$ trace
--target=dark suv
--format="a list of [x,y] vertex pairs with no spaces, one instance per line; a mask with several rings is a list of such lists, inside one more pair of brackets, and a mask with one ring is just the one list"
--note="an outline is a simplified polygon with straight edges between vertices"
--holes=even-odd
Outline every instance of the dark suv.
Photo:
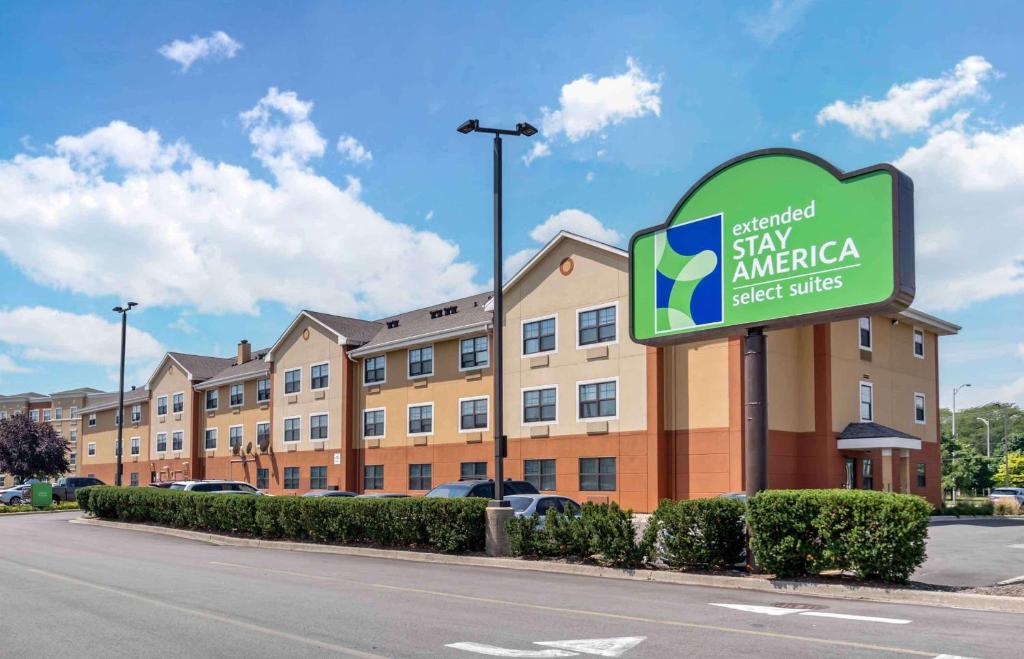
[[104,485],[104,482],[99,479],[91,477],[65,477],[59,479],[52,489],[52,495],[53,503],[56,504],[66,501],[76,501],[76,495],[77,489],[89,486],[100,485]]
[[[453,498],[468,497],[480,497],[490,499],[494,499],[494,479],[485,480],[469,480],[453,482],[440,485],[431,490],[425,497]],[[539,494],[538,490],[529,482],[518,480],[504,480],[503,485],[503,495],[528,494]]]

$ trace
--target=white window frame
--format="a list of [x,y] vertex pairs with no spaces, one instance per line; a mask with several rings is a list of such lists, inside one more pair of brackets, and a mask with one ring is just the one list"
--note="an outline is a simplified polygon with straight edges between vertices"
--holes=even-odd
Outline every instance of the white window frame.
[[[256,383],[256,400],[257,404],[270,404],[273,389],[270,376],[264,378],[257,378]],[[263,399],[260,398],[260,382],[267,382],[267,390],[268,394],[267,398]]]
[[[185,391],[181,391],[179,392],[174,392],[171,397],[171,405],[170,410],[172,414],[184,413],[186,405]],[[182,407],[181,411],[175,411],[173,405],[174,397],[179,396],[179,394],[182,398]],[[218,406],[219,404],[219,395],[218,397]],[[205,407],[205,400],[204,405]]]
[[[387,429],[387,407],[375,407],[373,408],[365,408],[362,412],[360,419],[360,434],[363,440],[372,439],[381,439],[386,437]],[[383,429],[382,434],[378,435],[365,435],[365,415],[369,412],[377,412],[382,410],[383,414],[383,421],[382,425]]]
[[[283,428],[282,439],[283,443],[288,444],[297,444],[301,442],[301,415],[296,415],[282,418],[282,430]],[[287,439],[287,422],[296,419],[299,421],[298,435],[298,439],[292,440]]]
[[[311,392],[322,391],[326,391],[330,386],[330,361],[324,361],[322,362],[313,363],[309,365],[310,374]],[[313,368],[319,366],[327,366],[328,387],[323,387],[315,388],[312,386],[313,380],[313,373],[312,375]]]
[[[301,366],[284,370],[282,377],[282,391],[285,396],[297,395],[302,392],[302,380],[301,376],[302,370]],[[294,372],[299,372],[298,388],[296,391],[288,392],[287,389],[288,374]]]
[[87,427],[95,427],[97,424],[97,416],[95,413],[91,413],[87,418],[86,425],[87,423]]
[[[874,422],[874,406],[873,383],[865,380],[860,380],[858,388],[858,396],[857,400],[858,412],[858,417],[861,422]],[[863,405],[862,396],[862,389],[866,386],[871,391],[870,396],[871,418],[864,418],[862,406]]]
[[[476,396],[459,397],[457,405],[458,431],[460,434],[471,433],[481,433],[488,432],[491,427],[490,423],[492,410],[490,404],[491,395],[480,395]],[[482,428],[475,428],[463,429],[461,423],[461,407],[463,402],[480,400],[482,399],[487,401],[487,425]]]
[[32,409],[34,410],[30,410],[30,415],[29,413],[30,419],[34,422],[39,422],[40,415],[39,414],[39,410],[37,409]]
[[[142,417],[142,406],[140,403],[132,404],[130,415],[131,413],[131,420],[133,424],[137,424],[141,423]],[[137,417],[136,416],[136,410],[138,410]]]
[[[873,330],[873,319],[869,316],[864,317],[859,317],[857,320],[857,341],[858,347],[862,350],[869,351],[869,352],[873,350],[874,335]],[[869,344],[866,346],[861,343],[861,321],[867,320],[868,324],[867,328],[869,337]]]
[[[184,443],[184,431],[180,430],[171,432],[171,452],[180,453],[184,451],[185,444]],[[182,441],[180,450],[174,448],[175,435],[180,435]]]
[[[220,395],[219,394],[219,388],[214,388],[205,391],[203,403],[204,411],[209,412],[214,412],[219,410]],[[209,406],[211,393],[215,395],[216,404],[213,408]]]
[[87,444],[87,456],[96,456],[96,442],[91,442]]
[[[271,435],[271,422],[267,421],[256,422],[256,441],[259,442],[260,431],[261,427],[266,427],[268,432],[268,436]],[[272,440],[272,436],[268,438]]]
[[[559,344],[558,336],[559,330],[558,313],[541,316],[522,320],[520,324],[519,343],[521,358],[525,359],[548,355],[552,355],[558,352]],[[555,323],[554,342],[554,347],[552,350],[529,353],[524,353],[525,334],[524,329],[526,324],[542,321],[554,318]]]
[[[168,395],[163,395],[158,397],[157,398],[157,410],[158,416],[162,417],[166,416],[170,408],[168,404]],[[159,412],[161,405],[161,401],[163,401],[163,405],[164,411],[162,414]]]
[[[470,372],[482,370],[491,366],[491,343],[492,345],[491,335],[486,333],[467,337],[459,337],[457,356],[458,362],[459,372]],[[487,359],[486,363],[463,368],[461,358],[462,352],[461,350],[462,342],[471,340],[474,341],[479,338],[487,338]]]
[[130,455],[137,456],[141,455],[141,436],[134,436],[130,438]]
[[[228,395],[229,409],[243,408],[245,399],[245,392],[244,390],[245,382],[228,384]],[[235,387],[239,387],[241,390],[241,402],[234,404],[231,401],[232,395],[232,391]]]
[[43,408],[43,421],[48,422],[52,421],[52,412],[51,408]]
[[[520,413],[520,421],[522,426],[527,426],[555,425],[558,423],[560,408],[560,393],[558,384],[548,384],[544,385],[525,387],[521,388],[519,401]],[[527,422],[525,418],[525,405],[524,396],[527,391],[545,390],[548,389],[555,389],[555,419],[551,421],[541,421]]]
[[[432,377],[436,370],[437,357],[435,347],[433,343],[414,347],[412,347],[406,350],[406,374],[407,380],[415,380]],[[431,372],[414,375],[410,375],[411,363],[411,352],[414,350],[421,350],[427,348],[431,348]]]
[[[309,413],[309,433],[308,437],[310,442],[318,443],[322,442],[326,442],[330,440],[330,431],[329,427],[330,421],[329,411],[323,411],[321,412]],[[312,418],[322,416],[327,417],[327,437],[314,439],[312,436],[313,425],[312,424]]]
[[[156,434],[155,439],[155,443],[154,452],[159,454],[163,454],[167,452],[168,448],[168,432],[160,432]],[[162,435],[164,443],[164,448],[160,450],[160,438]]]
[[[217,450],[219,442],[218,432],[218,428],[208,428],[204,430],[204,451]],[[212,431],[212,436],[214,443],[214,445],[211,449],[208,445],[208,440]]]
[[[420,402],[412,403],[407,404],[406,425],[406,433],[408,437],[432,436],[434,433],[434,429],[436,426],[435,406],[434,401],[424,401]],[[410,414],[412,407],[431,407],[431,430],[428,432],[424,432],[414,433],[409,431],[409,426],[411,422]]]
[[53,409],[54,419],[58,421],[63,420],[63,407],[54,407]]
[[[914,392],[914,420],[916,425],[925,425],[927,422],[927,399],[926,394],[919,392]],[[921,400],[924,419],[920,420],[917,419],[917,402],[919,398]]]
[[[386,383],[387,379],[387,353],[376,355],[372,355],[367,357],[362,360],[362,383],[364,387],[378,386]],[[368,359],[382,358],[384,363],[384,378],[378,381],[367,382],[366,377],[366,363]]]
[[[575,314],[575,342],[577,350],[605,346],[615,345],[619,343],[620,329],[619,300],[613,301],[576,309]],[[615,311],[615,340],[600,342],[584,345],[579,344],[580,332],[580,314],[585,312],[603,309],[609,307],[614,307]]]
[[78,407],[76,406],[70,406],[69,413],[69,418],[73,420],[77,418],[78,416]]
[[[577,423],[585,423],[618,420],[621,407],[621,390],[618,376],[609,377],[578,381],[575,384],[575,414]],[[612,416],[590,417],[584,418],[580,417],[580,386],[585,385],[606,383],[614,381],[616,394],[615,400],[616,406],[616,414]]]
[[[916,327],[912,331],[912,353],[914,357],[921,360],[925,359],[925,337],[923,329]],[[922,349],[920,355],[917,353],[916,348],[918,343],[917,339],[919,335],[921,339],[920,344]]]
[[239,442],[240,453],[243,449],[245,440],[244,433],[244,428],[243,424],[233,424],[228,427],[229,434],[228,435],[228,441],[229,439],[228,448],[230,451],[231,447],[231,434],[233,429],[237,428],[241,430],[240,437],[240,444]]

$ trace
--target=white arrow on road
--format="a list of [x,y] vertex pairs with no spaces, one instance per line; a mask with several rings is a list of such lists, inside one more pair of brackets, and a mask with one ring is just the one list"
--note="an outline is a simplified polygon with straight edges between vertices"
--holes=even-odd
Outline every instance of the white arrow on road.
[[578,656],[584,654],[606,657],[619,657],[645,640],[647,637],[619,637],[615,638],[586,639],[538,642],[533,644],[554,648],[543,650],[523,650],[504,648],[476,642],[461,642],[445,645],[447,647],[490,656],[545,659],[550,658]]
[[768,606],[715,603],[710,605],[748,612],[774,616],[783,616],[792,614],[808,616],[867,622],[873,622],[891,624],[908,624],[913,621],[906,619],[899,619],[869,616],[864,616],[816,611],[810,609],[788,608]]

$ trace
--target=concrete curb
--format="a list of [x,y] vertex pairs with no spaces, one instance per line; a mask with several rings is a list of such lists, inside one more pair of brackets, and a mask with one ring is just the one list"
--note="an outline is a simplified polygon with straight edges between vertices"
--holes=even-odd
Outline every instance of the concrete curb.
[[849,585],[812,583],[755,577],[735,577],[643,569],[629,570],[589,565],[560,563],[551,561],[441,554],[435,553],[243,538],[142,524],[119,522],[82,517],[68,520],[72,523],[150,533],[209,543],[213,545],[270,549],[466,566],[525,570],[549,573],[694,586],[767,592],[806,596],[1011,613],[1024,613],[1024,598],[976,594]]
[[932,516],[928,519],[932,521],[946,521],[969,520],[975,520],[979,519],[986,520],[992,520],[994,519],[1020,521],[1024,522],[1024,516],[1020,515],[963,515],[959,516],[951,515],[944,515],[940,516]]

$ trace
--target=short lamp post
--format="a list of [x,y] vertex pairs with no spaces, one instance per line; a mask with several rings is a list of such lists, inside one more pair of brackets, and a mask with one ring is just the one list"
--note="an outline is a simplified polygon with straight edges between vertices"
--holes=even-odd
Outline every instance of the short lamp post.
[[129,302],[125,305],[114,307],[113,312],[121,314],[120,374],[119,383],[119,395],[117,413],[117,439],[115,448],[116,462],[115,485],[122,486],[123,458],[123,430],[124,408],[124,385],[126,342],[127,313],[134,307],[139,305],[135,302]]

